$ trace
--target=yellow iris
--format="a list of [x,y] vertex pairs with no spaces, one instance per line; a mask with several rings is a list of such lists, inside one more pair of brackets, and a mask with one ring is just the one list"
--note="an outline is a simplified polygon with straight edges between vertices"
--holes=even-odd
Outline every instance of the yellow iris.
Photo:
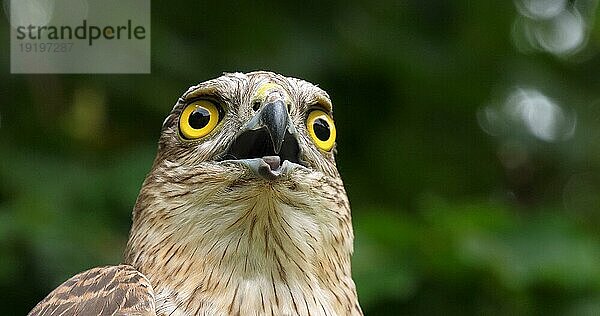
[[333,147],[335,142],[336,136],[336,129],[333,120],[330,115],[320,110],[315,110],[309,113],[307,121],[307,127],[309,134],[315,143],[318,148],[324,151],[330,151]]
[[199,100],[188,105],[183,111],[180,117],[179,124],[180,131],[183,137],[187,139],[196,139],[208,135],[217,125],[219,121],[219,110],[215,104],[207,100]]

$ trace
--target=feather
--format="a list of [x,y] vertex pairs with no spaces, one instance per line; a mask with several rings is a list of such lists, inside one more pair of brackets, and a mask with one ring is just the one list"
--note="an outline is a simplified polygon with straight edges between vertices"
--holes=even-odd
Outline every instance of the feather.
[[28,316],[105,315],[123,315],[156,316],[155,307],[154,292],[147,278],[130,265],[119,265],[94,268],[80,273],[72,277],[59,286],[34,307]]

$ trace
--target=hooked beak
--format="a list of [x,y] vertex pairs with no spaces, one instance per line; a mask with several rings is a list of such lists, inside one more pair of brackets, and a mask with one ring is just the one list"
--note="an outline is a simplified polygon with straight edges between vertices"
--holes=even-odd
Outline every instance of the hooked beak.
[[296,131],[292,123],[282,94],[276,91],[265,98],[261,107],[247,124],[241,129],[223,157],[225,161],[231,161],[245,165],[257,175],[265,179],[272,180],[298,166],[304,165],[300,160],[300,151]]
[[289,115],[284,102],[282,99],[278,98],[272,102],[267,103],[261,107],[259,111],[247,125],[246,124],[245,130],[257,130],[263,128],[265,128],[269,134],[275,153],[279,154],[287,131],[294,133],[292,125],[290,123]]

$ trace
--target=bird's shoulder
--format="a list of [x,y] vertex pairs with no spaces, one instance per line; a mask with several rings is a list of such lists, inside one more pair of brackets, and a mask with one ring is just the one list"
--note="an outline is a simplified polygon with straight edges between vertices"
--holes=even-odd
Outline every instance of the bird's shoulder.
[[152,316],[156,315],[154,293],[153,289],[148,279],[133,267],[129,265],[118,265],[93,268],[80,273],[70,278],[55,289],[34,307],[28,316],[75,315],[137,315]]

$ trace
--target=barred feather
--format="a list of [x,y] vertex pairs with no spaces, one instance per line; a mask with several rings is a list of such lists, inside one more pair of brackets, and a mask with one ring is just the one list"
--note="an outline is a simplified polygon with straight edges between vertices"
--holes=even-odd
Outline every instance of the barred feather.
[[40,302],[35,307],[28,315],[33,316],[106,315],[121,315],[156,316],[155,309],[154,292],[147,278],[131,266],[127,265],[94,268],[80,273],[72,277],[59,286]]

